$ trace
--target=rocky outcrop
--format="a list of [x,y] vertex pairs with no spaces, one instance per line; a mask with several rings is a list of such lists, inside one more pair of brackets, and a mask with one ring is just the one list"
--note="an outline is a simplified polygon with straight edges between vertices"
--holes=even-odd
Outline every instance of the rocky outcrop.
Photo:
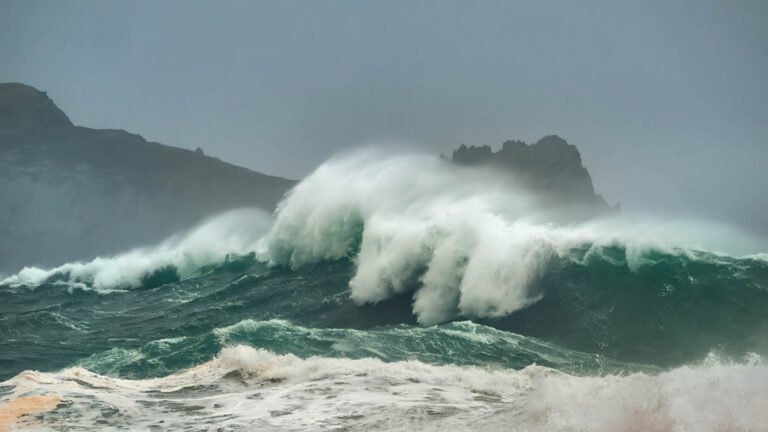
[[64,112],[55,106],[47,94],[27,85],[15,83],[0,83],[0,133],[37,129],[58,130],[71,128],[74,126]]
[[453,152],[451,159],[456,164],[472,166],[489,166],[500,170],[511,176],[515,182],[543,197],[548,202],[572,207],[577,206],[596,212],[612,211],[616,209],[609,206],[601,196],[595,192],[590,174],[582,164],[581,156],[577,148],[558,136],[549,134],[531,146],[524,142],[511,140],[504,142],[501,149],[495,153],[489,146],[469,146],[463,145]]
[[190,227],[211,215],[236,207],[255,206],[271,211],[282,196],[295,183],[290,180],[258,173],[205,155],[202,151],[192,151],[148,141],[138,135],[121,130],[98,130],[75,126],[45,93],[23,84],[0,84],[0,273],[15,271],[24,265],[50,265],[117,252],[136,246],[153,243],[182,229]]

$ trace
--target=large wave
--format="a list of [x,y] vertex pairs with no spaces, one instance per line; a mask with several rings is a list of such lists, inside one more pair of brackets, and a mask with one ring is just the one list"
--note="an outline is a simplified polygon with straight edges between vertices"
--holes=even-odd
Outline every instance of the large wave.
[[413,311],[421,324],[435,324],[460,316],[469,318],[500,317],[521,309],[540,299],[542,293],[536,286],[542,275],[560,260],[582,262],[612,246],[620,245],[625,252],[623,261],[616,263],[636,269],[647,262],[647,251],[662,251],[668,254],[683,254],[694,260],[702,255],[692,251],[706,242],[723,248],[724,242],[745,244],[743,238],[723,228],[687,222],[659,224],[648,219],[631,221],[619,218],[582,219],[584,209],[546,205],[536,197],[515,186],[512,180],[497,172],[460,168],[434,157],[415,155],[385,155],[370,150],[329,161],[292,190],[278,208],[276,220],[260,255],[274,264],[298,267],[319,261],[350,258],[356,262],[357,270],[350,282],[351,296],[358,303],[374,303],[413,289]]
[[[374,150],[366,150],[329,160],[287,194],[273,217],[255,210],[239,210],[212,219],[200,227],[155,246],[83,263],[69,263],[53,269],[28,268],[2,281],[0,285],[38,285],[42,283],[65,283],[72,287],[93,288],[103,292],[165,283],[188,277],[208,265],[219,264],[231,254],[255,253],[260,260],[275,265],[297,268],[328,260],[350,259],[355,263],[355,271],[349,283],[351,297],[357,304],[376,303],[401,294],[413,292],[412,310],[421,324],[429,325],[459,318],[498,318],[522,309],[543,298],[540,281],[545,274],[557,271],[565,264],[584,264],[595,258],[635,270],[655,261],[651,255],[682,256],[690,260],[718,261],[718,254],[695,252],[700,249],[742,253],[759,251],[752,241],[737,232],[717,225],[682,221],[661,223],[650,218],[607,217],[584,219],[584,209],[552,205],[516,186],[513,180],[498,172],[457,166],[431,156],[411,154],[387,154]],[[620,248],[619,257],[611,251]]]

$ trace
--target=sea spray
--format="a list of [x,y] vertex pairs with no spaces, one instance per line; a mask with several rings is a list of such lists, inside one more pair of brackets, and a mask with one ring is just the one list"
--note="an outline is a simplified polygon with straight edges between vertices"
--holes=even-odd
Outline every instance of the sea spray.
[[322,261],[348,258],[356,261],[357,271],[350,281],[351,296],[358,304],[373,303],[410,291],[415,291],[413,311],[421,324],[429,325],[460,317],[473,319],[504,316],[528,306],[542,297],[538,282],[547,271],[556,270],[558,260],[578,260],[585,257],[572,251],[588,245],[591,254],[619,244],[627,251],[620,264],[635,270],[647,262],[646,252],[660,251],[670,254],[682,253],[696,258],[691,246],[700,244],[701,236],[686,236],[692,232],[690,225],[722,234],[712,236],[737,241],[739,233],[689,221],[684,224],[655,224],[649,219],[637,221],[616,217],[583,220],[569,207],[544,203],[498,172],[478,169],[461,169],[443,160],[421,155],[385,155],[369,150],[331,160],[319,168],[292,190],[278,208],[275,222],[258,255],[269,262],[294,268]]
[[90,288],[105,292],[118,289],[125,289],[146,286],[153,278],[170,279],[188,277],[207,265],[222,263],[230,253],[244,253],[255,249],[256,242],[268,229],[271,217],[261,210],[240,208],[209,219],[190,231],[176,235],[155,246],[137,249],[111,257],[100,257],[88,262],[80,262],[70,263],[50,269],[42,269],[35,267],[26,267],[18,273],[0,281],[0,285],[18,286],[23,285],[34,286],[49,281],[58,281],[79,288]]

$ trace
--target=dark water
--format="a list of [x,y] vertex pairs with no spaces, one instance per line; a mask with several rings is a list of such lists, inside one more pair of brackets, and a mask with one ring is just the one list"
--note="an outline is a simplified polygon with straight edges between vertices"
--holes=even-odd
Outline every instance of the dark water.
[[[290,268],[265,264],[253,254],[230,255],[222,262],[184,271],[171,264],[149,265],[138,281],[99,289],[94,276],[65,267],[47,274],[39,284],[8,283],[0,287],[0,380],[0,407],[32,397],[48,398],[53,409],[40,414],[23,416],[17,423],[23,430],[413,430],[509,430],[717,430],[758,430],[768,409],[768,369],[762,359],[768,354],[768,262],[761,257],[737,258],[692,251],[643,251],[642,265],[632,265],[623,246],[579,246],[564,256],[551,255],[528,289],[538,300],[503,317],[468,319],[460,313],[446,323],[430,326],[418,325],[412,300],[420,282],[374,305],[352,302],[349,285],[359,265],[345,258]],[[123,265],[119,260],[107,260],[97,270],[101,273]]]
[[[375,357],[387,361],[415,359],[434,364],[489,365],[518,369],[534,363],[575,373],[592,373],[599,370],[670,368],[698,360],[715,351],[737,359],[750,352],[764,354],[767,348],[764,335],[768,325],[768,263],[759,259],[737,259],[700,253],[697,257],[652,252],[648,263],[633,271],[625,263],[593,258],[583,263],[566,262],[552,263],[537,287],[544,296],[529,307],[499,319],[462,320],[431,327],[418,326],[412,314],[410,292],[372,305],[357,305],[350,300],[347,284],[355,269],[347,259],[294,270],[263,265],[250,254],[201,271],[199,275],[180,281],[174,270],[166,268],[146,276],[144,286],[105,294],[55,283],[57,277],[39,286],[1,286],[0,294],[0,378],[7,379],[26,369],[53,371],[78,363],[95,372],[130,378],[160,377],[214,358],[224,346],[242,343],[280,353],[356,358]],[[624,251],[615,247],[607,252],[620,258]]]

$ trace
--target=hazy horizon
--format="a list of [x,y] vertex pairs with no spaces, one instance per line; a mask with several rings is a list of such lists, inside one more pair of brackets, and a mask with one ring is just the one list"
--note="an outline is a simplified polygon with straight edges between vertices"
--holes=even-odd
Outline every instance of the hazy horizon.
[[198,2],[87,2],[4,1],[0,28],[0,81],[24,82],[48,93],[76,124],[89,127],[125,129],[155,142],[192,149],[200,146],[207,154],[268,174],[300,179],[336,152],[372,143],[393,142],[436,154],[449,152],[461,144],[499,146],[507,139],[535,140],[556,133],[578,147],[600,193],[625,209],[720,220],[764,234],[768,233],[767,171],[768,142],[768,25],[768,5],[760,2],[591,2],[585,3],[485,2],[475,6],[458,2],[407,2],[373,3],[339,2],[214,3]]
[[568,432],[765,430],[768,411],[768,1],[689,0],[483,1],[435,0],[354,1],[350,0],[0,0],[0,82],[21,82],[45,92],[76,126],[65,120],[42,93],[20,85],[0,85],[0,430],[141,430],[496,431]]

